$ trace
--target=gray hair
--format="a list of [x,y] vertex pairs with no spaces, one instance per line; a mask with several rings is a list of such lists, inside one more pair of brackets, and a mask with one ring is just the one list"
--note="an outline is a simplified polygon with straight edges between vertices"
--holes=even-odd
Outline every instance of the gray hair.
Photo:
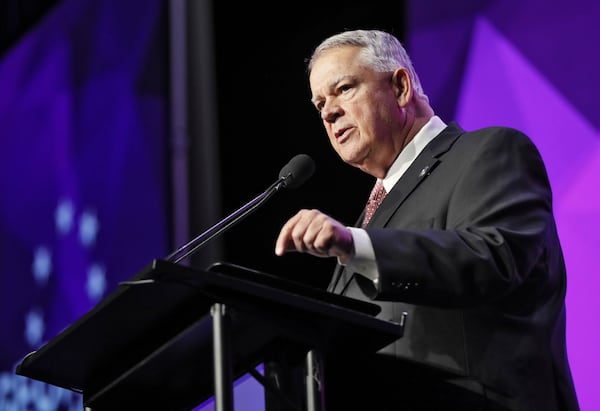
[[399,40],[393,35],[383,31],[377,30],[353,30],[339,33],[327,38],[316,47],[308,61],[308,72],[311,72],[315,61],[322,53],[330,49],[346,46],[356,46],[362,49],[359,55],[363,63],[374,70],[380,72],[391,72],[402,66],[406,69],[411,79],[415,93],[420,96],[428,100],[423,90],[422,86],[408,54]]

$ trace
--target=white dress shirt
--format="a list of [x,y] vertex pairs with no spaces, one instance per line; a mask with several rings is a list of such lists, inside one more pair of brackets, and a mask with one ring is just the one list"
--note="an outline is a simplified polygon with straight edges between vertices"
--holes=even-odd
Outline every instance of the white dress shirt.
[[[439,117],[434,115],[429,120],[418,132],[415,136],[400,153],[390,168],[382,182],[388,194],[394,186],[428,143],[443,130],[447,126]],[[371,241],[365,229],[353,227],[348,227],[352,233],[354,245],[354,254],[346,263],[347,268],[370,279],[376,284],[378,280],[379,274]]]

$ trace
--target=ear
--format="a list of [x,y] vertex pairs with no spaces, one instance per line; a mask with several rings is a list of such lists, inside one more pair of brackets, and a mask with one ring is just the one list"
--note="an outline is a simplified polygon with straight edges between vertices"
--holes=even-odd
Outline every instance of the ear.
[[399,68],[395,70],[392,76],[392,86],[397,99],[398,103],[401,107],[405,107],[409,103],[412,98],[413,92],[412,82],[409,75],[408,71],[404,68]]

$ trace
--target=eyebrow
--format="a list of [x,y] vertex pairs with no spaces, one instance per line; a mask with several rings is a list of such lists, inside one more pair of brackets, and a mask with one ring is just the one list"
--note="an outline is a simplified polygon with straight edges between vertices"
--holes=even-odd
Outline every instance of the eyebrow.
[[[340,76],[328,83],[325,89],[327,90],[331,90],[336,88],[338,84],[348,80],[356,81],[356,75],[346,74]],[[322,97],[317,95],[318,96],[312,96],[311,99],[311,103],[314,105]]]

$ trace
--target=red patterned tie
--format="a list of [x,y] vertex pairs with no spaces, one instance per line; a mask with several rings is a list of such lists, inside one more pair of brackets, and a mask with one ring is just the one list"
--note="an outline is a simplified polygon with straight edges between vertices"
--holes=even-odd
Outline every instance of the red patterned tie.
[[385,197],[387,193],[381,181],[382,180],[378,180],[372,190],[368,200],[365,212],[365,216],[362,224],[362,228],[366,226],[381,203]]

